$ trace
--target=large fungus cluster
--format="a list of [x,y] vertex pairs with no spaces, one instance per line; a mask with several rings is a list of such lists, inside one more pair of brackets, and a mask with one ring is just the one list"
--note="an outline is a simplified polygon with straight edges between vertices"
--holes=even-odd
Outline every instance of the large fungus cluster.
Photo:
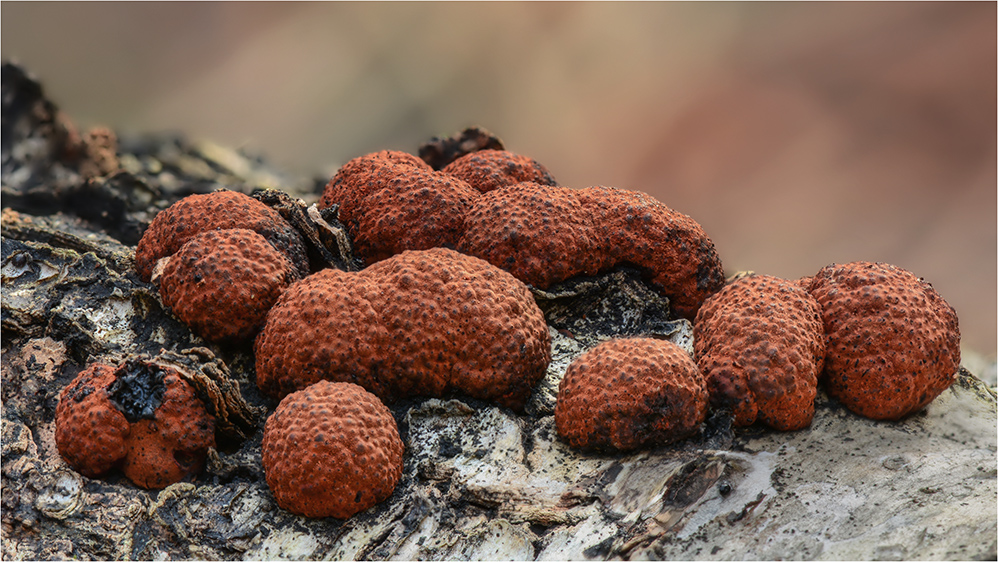
[[413,156],[399,152],[385,151],[355,158],[341,168],[326,187],[319,206],[339,206],[340,217],[355,240],[357,253],[371,263],[404,251],[446,246],[481,258],[512,273],[516,278],[541,289],[576,276],[591,275],[623,265],[637,266],[671,300],[674,313],[692,319],[703,300],[724,284],[722,267],[714,246],[697,222],[642,193],[604,187],[576,190],[557,186],[549,171],[532,159],[501,150],[484,150],[464,155],[437,172]]
[[412,394],[438,396],[452,390],[520,409],[550,360],[550,337],[542,313],[523,284],[505,272],[479,259],[441,248],[405,252],[356,272],[324,270],[291,286],[272,309],[255,345],[258,385],[268,396],[281,397],[321,380],[353,382],[388,400]]
[[95,362],[83,371],[61,392],[56,414],[56,443],[61,456],[81,474],[91,477],[99,476],[119,466],[131,481],[144,488],[163,488],[201,470],[208,449],[214,447],[214,417],[210,415],[190,384],[174,369],[134,358],[116,367]]
[[[241,193],[221,192],[186,198],[157,215],[135,250],[138,276],[158,283],[164,303],[201,335],[214,341],[255,338],[256,383],[264,394],[281,401],[264,429],[261,454],[267,482],[280,506],[307,517],[349,517],[389,497],[401,477],[404,447],[392,414],[382,402],[413,395],[441,396],[454,391],[520,410],[550,362],[551,342],[547,325],[526,284],[543,289],[577,276],[591,276],[621,266],[636,267],[670,302],[673,313],[694,321],[695,359],[671,342],[643,337],[607,340],[575,359],[561,381],[554,413],[557,432],[573,448],[625,451],[673,442],[696,434],[710,407],[728,409],[736,426],[760,422],[779,430],[799,430],[811,424],[819,381],[850,410],[875,419],[898,419],[922,408],[951,384],[959,365],[959,328],[955,312],[926,282],[895,266],[862,262],[829,266],[796,282],[754,274],[725,283],[715,247],[696,221],[641,193],[606,187],[564,188],[535,160],[506,151],[495,136],[474,128],[458,139],[436,140],[426,148],[426,161],[403,152],[381,151],[346,162],[326,186],[318,206],[335,209],[368,267],[356,273],[327,268],[311,275],[302,236],[273,209]],[[197,471],[214,441],[214,420],[178,371],[133,358],[117,367],[94,363],[62,391],[56,417],[56,440],[60,455],[83,475],[97,477],[118,466],[136,485],[158,489]]]

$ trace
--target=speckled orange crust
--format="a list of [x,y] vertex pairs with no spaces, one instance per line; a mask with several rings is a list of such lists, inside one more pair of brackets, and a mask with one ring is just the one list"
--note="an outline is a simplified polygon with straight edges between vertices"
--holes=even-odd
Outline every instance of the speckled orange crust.
[[257,384],[263,392],[277,398],[321,380],[355,382],[387,401],[406,395],[440,396],[452,390],[521,410],[534,384],[542,377],[550,359],[550,338],[544,318],[526,287],[509,274],[479,259],[441,248],[405,252],[354,273],[326,269],[290,286],[271,310],[255,345]]
[[708,396],[703,378],[692,358],[678,346],[668,341],[648,338],[626,338],[605,341],[576,359],[569,367],[560,385],[555,411],[556,428],[560,437],[576,448],[604,450],[631,450],[641,447],[652,447],[676,441],[694,434],[706,417]]
[[511,273],[515,277],[528,284],[543,288],[577,275],[594,275],[605,266],[605,243],[597,238],[591,219],[591,211],[581,202],[577,191],[567,188],[553,188],[531,183],[522,183],[483,194],[474,204],[465,220],[466,230],[458,246],[459,251],[476,256]]
[[128,449],[126,444],[130,428],[129,420],[108,401],[106,390],[115,380],[115,367],[94,362],[82,372],[61,392],[56,414],[56,443],[61,456],[77,471],[87,477],[97,477],[105,473],[126,456]]
[[158,260],[174,254],[192,237],[203,231],[239,228],[252,230],[260,234],[277,250],[283,253],[302,276],[308,275],[308,260],[303,242],[299,234],[275,211],[266,205],[242,193],[230,191],[219,191],[208,194],[188,196],[157,214],[139,242],[136,251],[136,268],[143,281],[149,281]]
[[189,384],[173,369],[133,360],[117,368],[97,363],[83,371],[61,392],[56,414],[56,441],[60,454],[75,470],[88,477],[98,477],[117,465],[133,483],[144,488],[163,488],[201,470],[208,449],[214,446],[214,420]]
[[501,150],[482,150],[462,156],[437,173],[421,160],[404,152],[384,151],[353,159],[341,168],[326,187],[319,207],[339,206],[339,217],[353,237],[357,253],[371,264],[408,249],[452,248],[484,259],[539,289],[578,275],[591,275],[623,264],[640,267],[671,301],[674,313],[691,320],[704,299],[724,285],[723,270],[713,244],[694,220],[674,211],[645,194],[606,187],[595,187],[579,190],[558,187],[548,171],[532,159]]
[[828,393],[854,412],[872,419],[895,420],[921,409],[952,384],[960,365],[960,335],[957,313],[931,286],[904,269],[885,263],[855,262],[843,265],[832,264],[820,270],[813,279],[809,290],[821,306],[826,340],[824,379]]
[[556,181],[549,171],[534,159],[503,150],[481,150],[464,155],[446,166],[441,171],[463,180],[480,192],[485,193],[502,187],[506,187],[524,182],[532,182],[549,186],[557,186]]
[[736,280],[705,301],[694,321],[694,341],[697,364],[706,379],[713,407],[729,407],[733,413],[735,425],[746,426],[758,421],[781,431],[798,430],[809,426],[813,418],[818,376],[822,369],[825,347],[819,306],[813,297],[795,282],[764,275],[753,275]]
[[355,252],[368,263],[374,263],[406,250],[418,250],[440,247],[454,248],[462,231],[463,216],[478,192],[462,180],[433,170],[420,159],[403,152],[383,151],[354,159],[343,166],[326,186],[319,207],[323,208],[339,204],[339,216],[353,239]]
[[724,285],[723,269],[713,244],[696,222],[687,216],[676,212],[646,194],[605,187],[592,187],[578,190],[522,183],[489,192],[478,198],[465,218],[463,236],[458,245],[459,251],[480,257],[511,272],[526,283],[542,289],[577,275],[588,275],[620,265],[628,264],[640,267],[670,300],[674,313],[692,320],[704,299]]
[[201,232],[188,240],[168,261],[159,279],[159,288],[164,303],[185,323],[201,336],[212,341],[243,339],[251,337],[262,327],[268,311],[286,287],[298,278],[298,273],[284,255],[273,248],[262,236],[251,230],[238,229]]
[[402,475],[404,447],[392,414],[375,396],[355,384],[321,381],[283,399],[266,423],[262,444],[262,462],[267,483],[279,506],[294,513],[312,518],[333,517],[344,519],[369,508],[389,497]]
[[384,188],[374,179],[383,178],[391,178],[411,170],[428,172],[434,170],[418,157],[401,151],[384,150],[351,159],[341,166],[325,187],[317,207],[328,208],[335,204],[339,205],[339,219],[344,222],[355,222],[359,219],[356,211],[360,210],[362,200],[373,192]]

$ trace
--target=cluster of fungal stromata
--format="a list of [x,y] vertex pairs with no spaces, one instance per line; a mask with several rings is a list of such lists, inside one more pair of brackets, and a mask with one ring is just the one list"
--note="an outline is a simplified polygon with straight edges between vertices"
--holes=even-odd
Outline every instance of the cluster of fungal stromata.
[[[350,160],[327,184],[319,206],[337,208],[359,255],[372,265],[355,274],[329,269],[310,276],[301,238],[274,210],[233,191],[186,198],[157,216],[139,244],[135,257],[140,277],[157,281],[165,304],[202,336],[215,342],[256,337],[257,384],[264,393],[281,401],[263,431],[263,462],[267,480],[280,506],[307,517],[349,517],[389,497],[401,476],[403,446],[392,414],[381,401],[415,394],[439,396],[454,390],[520,410],[551,357],[547,327],[525,284],[541,288],[581,275],[594,275],[623,264],[641,267],[650,283],[670,298],[674,313],[694,321],[696,361],[671,342],[646,338],[610,339],[573,361],[560,385],[555,414],[557,433],[574,448],[629,450],[672,442],[696,434],[710,407],[730,409],[735,425],[762,423],[783,431],[810,426],[819,381],[850,410],[876,419],[898,419],[925,406],[952,383],[959,364],[959,329],[955,311],[926,283],[895,266],[862,262],[825,267],[814,276],[792,281],[758,274],[725,283],[713,244],[696,222],[641,193],[603,187],[564,189],[537,161],[502,150],[488,149],[466,154],[436,169],[406,152],[384,151]],[[136,384],[136,362],[117,368],[94,364],[63,391],[57,415],[57,443],[64,458],[86,476],[97,476],[119,464],[139,486],[161,487],[195,471],[212,439],[211,418],[177,375],[164,372]],[[185,417],[184,441],[173,439],[177,416]],[[189,460],[178,467],[162,460]]]
[[704,299],[724,285],[722,266],[713,244],[697,222],[642,193],[606,187],[579,189],[559,188],[546,168],[527,157],[500,150],[485,150],[464,155],[437,172],[416,157],[398,151],[383,151],[356,158],[344,165],[326,186],[319,206],[338,206],[339,217],[353,237],[357,253],[371,264],[403,251],[445,247],[486,260],[533,287],[544,288],[578,275],[592,275],[625,264],[635,265],[645,271],[650,282],[671,300],[673,311],[691,320]]
[[219,191],[208,194],[188,196],[156,215],[136,248],[136,266],[141,279],[157,281],[164,303],[183,321],[202,337],[212,341],[231,341],[251,338],[262,326],[268,311],[289,284],[308,274],[308,262],[304,245],[299,233],[270,207],[244,194],[230,191]]

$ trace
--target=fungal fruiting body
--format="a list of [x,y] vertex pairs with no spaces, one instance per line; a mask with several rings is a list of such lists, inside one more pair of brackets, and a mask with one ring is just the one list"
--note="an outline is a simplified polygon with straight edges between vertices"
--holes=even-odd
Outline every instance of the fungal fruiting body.
[[697,363],[706,380],[713,408],[731,408],[735,425],[746,426],[758,421],[781,431],[796,430],[809,426],[813,418],[818,376],[822,369],[825,347],[819,306],[813,297],[796,283],[766,275],[751,275],[733,281],[705,301],[694,321],[694,344]]
[[370,264],[407,250],[422,250],[437,247],[454,247],[462,231],[463,215],[478,192],[464,181],[450,175],[435,171],[417,157],[399,151],[383,151],[351,160],[337,172],[326,187],[319,206],[323,208],[339,204],[339,219],[347,228],[353,240],[355,251]]
[[362,386],[387,401],[411,394],[438,396],[453,390],[520,410],[534,385],[543,375],[550,359],[550,336],[542,314],[525,285],[506,272],[479,259],[442,248],[404,252],[354,273],[326,269],[290,286],[271,310],[255,345],[257,384],[263,392],[277,399],[321,380],[351,382]]
[[440,171],[463,180],[482,193],[524,182],[531,182],[551,186],[557,185],[555,179],[547,169],[532,158],[503,150],[483,150],[470,153],[456,159]]
[[954,310],[930,285],[904,269],[885,263],[853,262],[844,265],[832,264],[820,270],[810,282],[810,292],[821,306],[826,346],[824,380],[828,393],[854,412],[873,419],[895,420],[921,409],[952,384],[960,365],[960,335],[957,315]]
[[98,477],[117,465],[133,483],[144,488],[162,488],[201,470],[208,449],[214,447],[214,420],[189,384],[175,369],[132,358],[117,368],[99,363],[92,364],[78,375],[61,393],[56,413],[56,444],[61,456],[77,471],[88,477]]
[[144,280],[153,280],[159,287],[164,304],[196,333],[212,342],[252,338],[262,325],[267,312],[287,285],[308,273],[308,263],[302,236],[275,211],[257,200],[238,192],[219,191],[208,194],[188,196],[156,215],[140,241],[136,251],[136,269]]
[[277,250],[284,254],[302,277],[308,273],[308,261],[304,244],[298,232],[275,211],[266,205],[242,193],[230,191],[218,191],[209,194],[188,196],[157,214],[145,232],[136,249],[136,268],[142,280],[149,281],[158,261],[177,252],[189,239],[202,232],[211,230],[240,229],[253,230],[262,236]]
[[458,247],[459,251],[478,257],[509,272],[515,277],[534,287],[543,288],[577,275],[595,275],[604,265],[602,241],[596,239],[590,215],[591,210],[586,208],[575,190],[564,188],[554,188],[532,183],[523,183],[491,191],[478,198],[465,218],[465,231]]
[[692,319],[703,300],[724,285],[723,270],[713,244],[696,221],[671,209],[646,194],[607,187],[593,187],[577,190],[557,186],[551,174],[535,160],[503,150],[482,150],[462,156],[436,172],[418,158],[402,152],[384,151],[356,158],[344,165],[326,186],[320,207],[339,205],[339,216],[354,239],[356,252],[370,264],[406,250],[448,247],[483,259],[510,272],[524,282],[541,289],[578,275],[591,275],[623,265],[638,266],[670,301],[675,314]]
[[159,279],[159,288],[164,304],[171,308],[174,314],[201,336],[213,341],[250,338],[262,326],[267,313],[285,288],[298,278],[298,273],[288,259],[269,244],[262,236],[251,230],[241,229],[203,231],[189,239],[175,254],[168,258]]
[[614,188],[596,186],[579,191],[586,207],[593,210],[594,221],[597,225],[597,237],[606,241],[604,251],[605,258],[604,267],[612,267],[623,263],[636,265],[646,271],[650,281],[670,298],[670,305],[674,313],[692,321],[703,300],[721,288],[724,283],[723,267],[714,245],[699,224],[689,216],[673,210],[645,193]]
[[262,444],[262,461],[268,486],[282,508],[307,517],[334,517],[344,519],[373,506],[390,496],[401,476],[403,447],[393,415],[375,396],[355,384],[321,381],[283,399],[266,423]]
[[526,283],[542,289],[577,275],[590,275],[621,265],[637,266],[660,291],[669,298],[674,313],[691,320],[705,298],[720,289],[724,282],[722,265],[713,244],[695,221],[642,193],[600,186],[577,190],[526,183],[490,191],[477,200],[465,219],[464,234],[457,247],[460,251],[480,257],[500,267],[507,268]]
[[78,472],[89,477],[96,477],[105,473],[126,456],[128,449],[126,443],[130,428],[128,420],[108,399],[107,390],[116,380],[114,367],[95,362],[82,372],[61,392],[56,418],[56,443],[62,457]]
[[560,437],[576,448],[604,450],[627,450],[670,443],[694,434],[706,417],[708,396],[703,378],[692,358],[678,346],[669,341],[646,338],[623,338],[603,342],[573,361],[560,384],[555,411],[556,428]]

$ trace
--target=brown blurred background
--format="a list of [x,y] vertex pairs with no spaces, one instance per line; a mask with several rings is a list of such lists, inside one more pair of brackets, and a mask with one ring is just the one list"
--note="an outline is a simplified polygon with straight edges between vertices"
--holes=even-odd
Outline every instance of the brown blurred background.
[[124,132],[175,131],[258,152],[277,165],[304,176],[331,174],[345,159],[389,147],[414,152],[420,142],[477,124],[500,135],[511,150],[532,156],[547,166],[562,185],[578,187],[600,184],[645,191],[699,221],[714,241],[729,273],[745,269],[792,278],[809,275],[830,262],[864,260],[893,262],[929,280],[958,311],[966,347],[994,357],[998,300],[998,213],[996,163],[998,41],[996,3],[153,3],[2,3],[2,57],[22,62],[42,80],[48,94],[82,126],[107,125]]

